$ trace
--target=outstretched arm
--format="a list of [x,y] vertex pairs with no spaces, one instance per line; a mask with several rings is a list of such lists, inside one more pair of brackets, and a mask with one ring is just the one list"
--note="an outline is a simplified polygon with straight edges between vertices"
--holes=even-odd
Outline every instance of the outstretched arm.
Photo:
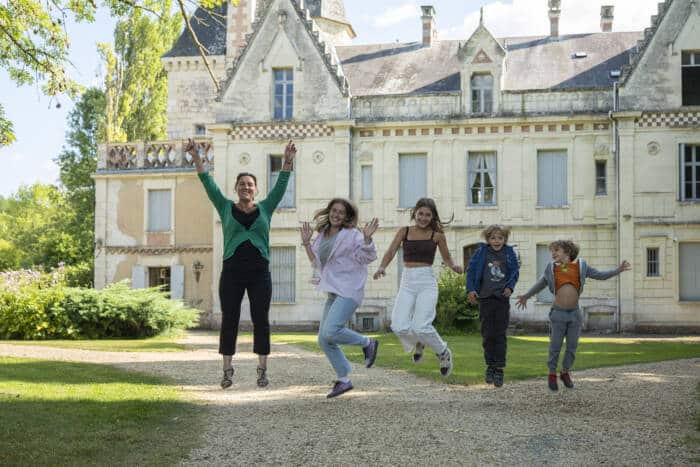
[[393,240],[382,259],[378,268],[372,278],[376,280],[386,275],[385,274],[385,268],[390,264],[394,257],[401,243],[403,236],[404,229],[402,228],[397,231],[397,232]]
[[370,222],[365,225],[361,232],[362,234],[362,241],[358,248],[354,252],[354,259],[361,264],[368,264],[375,260],[377,256],[376,251],[376,247],[372,239],[372,237],[378,228],[379,223],[377,218],[373,218]]
[[313,234],[313,230],[308,222],[304,222],[300,228],[301,238],[302,244],[304,248],[308,258],[312,265],[316,266],[316,258],[311,247],[311,239]]
[[221,217],[228,201],[214,181],[201,159],[196,143],[190,137],[185,147],[185,151],[191,155],[197,171],[198,172],[198,176],[204,187],[208,197],[218,212]]
[[[185,152],[189,154],[192,158],[196,169],[198,174],[204,173],[208,172],[201,159],[197,145],[197,144],[192,138],[188,138],[188,141],[185,147]],[[205,149],[208,151],[211,147],[208,143]]]
[[438,246],[444,263],[453,271],[458,274],[462,274],[464,270],[460,266],[455,264],[452,259],[449,250],[447,246],[446,237],[443,233],[437,233]]
[[270,213],[274,211],[282,199],[286,191],[291,171],[293,167],[293,162],[295,158],[297,150],[291,139],[285,148],[284,157],[284,161],[282,170],[279,174],[275,185],[269,193],[266,199],[260,203],[267,209]]
[[593,267],[587,264],[586,276],[594,279],[601,280],[605,280],[617,275],[632,268],[629,262],[625,260],[623,260],[618,268],[610,270],[604,271],[600,271]]

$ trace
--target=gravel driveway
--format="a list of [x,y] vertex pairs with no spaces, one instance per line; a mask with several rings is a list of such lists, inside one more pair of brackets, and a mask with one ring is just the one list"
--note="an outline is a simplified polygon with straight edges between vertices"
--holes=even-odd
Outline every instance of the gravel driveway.
[[220,358],[216,353],[217,336],[193,333],[186,338],[192,351],[175,353],[113,353],[0,344],[0,355],[107,363],[123,368],[171,377],[194,399],[202,403],[209,412],[204,446],[191,452],[184,465],[240,465],[263,464],[294,465],[462,465],[466,464],[635,465],[687,465],[700,458],[699,445],[683,441],[688,436],[699,437],[692,424],[698,407],[696,387],[700,378],[700,359],[693,359],[573,372],[577,389],[550,394],[543,379],[509,383],[499,389],[481,385],[466,387],[428,381],[401,371],[356,367],[352,377],[356,389],[334,400],[325,399],[334,375],[324,356],[284,345],[275,345],[269,365],[270,387],[261,390],[255,386],[256,355],[252,354],[250,338],[240,339],[240,353],[234,357],[236,372],[232,389],[219,390]]

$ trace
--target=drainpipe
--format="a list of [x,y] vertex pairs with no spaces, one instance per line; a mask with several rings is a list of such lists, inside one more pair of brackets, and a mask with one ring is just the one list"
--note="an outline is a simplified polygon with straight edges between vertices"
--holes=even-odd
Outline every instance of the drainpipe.
[[[616,180],[616,207],[615,211],[616,223],[616,255],[617,257],[616,264],[620,264],[621,260],[621,200],[620,185],[621,181],[620,172],[620,155],[618,125],[615,115],[619,110],[619,94],[618,81],[613,82],[613,109],[610,115],[612,122],[612,152],[614,157]],[[618,276],[616,290],[616,296],[615,329],[616,333],[621,333],[621,282]]]

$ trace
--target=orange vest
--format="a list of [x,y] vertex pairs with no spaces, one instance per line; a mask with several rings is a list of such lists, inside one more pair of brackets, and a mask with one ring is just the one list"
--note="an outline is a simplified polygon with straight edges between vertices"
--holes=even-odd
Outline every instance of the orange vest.
[[578,292],[580,289],[580,274],[579,265],[576,261],[575,263],[568,263],[561,265],[555,263],[554,267],[555,291],[566,284],[570,284],[574,286]]

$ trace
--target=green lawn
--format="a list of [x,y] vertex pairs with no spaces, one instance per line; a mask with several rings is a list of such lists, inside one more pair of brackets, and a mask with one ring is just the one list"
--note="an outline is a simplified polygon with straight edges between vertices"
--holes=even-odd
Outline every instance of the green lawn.
[[0,340],[0,343],[19,345],[44,346],[46,347],[120,352],[177,352],[186,350],[186,346],[175,342],[182,334],[174,335],[158,336],[150,338],[140,339],[110,339],[88,340]]
[[[653,341],[645,339],[610,338],[580,338],[574,370],[696,357],[700,357],[700,343],[692,343],[677,341]],[[547,375],[548,337],[508,337],[506,380],[519,380],[536,377],[542,377]],[[444,337],[453,352],[454,369],[449,379],[450,383],[467,384],[482,383],[485,368],[480,335],[449,335]],[[396,337],[392,334],[373,335],[380,341],[378,356],[375,365],[388,368],[402,369],[415,374],[435,379],[443,379],[439,374],[437,357],[428,352],[420,364],[414,364],[409,354],[404,354]],[[320,353],[315,334],[273,334],[273,341],[280,343],[287,343]],[[354,362],[361,362],[363,358],[360,347],[345,346],[344,349],[349,359]]]
[[202,408],[183,400],[181,393],[162,380],[101,365],[0,357],[0,465],[173,465],[179,463],[200,440]]

